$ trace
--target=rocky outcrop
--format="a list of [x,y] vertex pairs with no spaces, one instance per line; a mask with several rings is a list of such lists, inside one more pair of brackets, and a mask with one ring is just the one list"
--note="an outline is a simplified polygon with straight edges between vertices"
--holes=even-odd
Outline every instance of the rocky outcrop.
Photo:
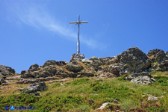
[[150,50],[147,55],[149,59],[153,62],[158,62],[159,63],[163,61],[167,58],[166,55],[166,54],[163,50],[159,49],[152,49],[154,50]]
[[7,77],[6,76],[14,75],[15,74],[15,70],[12,68],[7,66],[1,65],[0,66],[0,75]]
[[46,61],[43,66],[40,66],[36,64],[30,66],[28,70],[26,72],[25,70],[21,72],[21,78],[38,78],[42,77],[42,78],[54,76],[62,76],[62,77],[67,74],[66,73],[63,69],[62,66],[65,66],[66,64],[67,63],[63,61],[59,61],[49,60],[50,61]]
[[50,61],[45,62],[43,66],[39,66],[35,64],[30,66],[29,70],[26,71],[22,71],[21,74],[21,78],[41,78],[54,77],[56,76],[61,78],[70,77],[80,77],[89,76],[93,76],[95,75],[91,72],[86,71],[86,69],[84,69],[84,63],[83,66],[78,63],[78,61],[74,61],[69,63],[68,64],[62,61],[54,61],[48,60]]
[[138,48],[136,47],[134,48],[130,48],[119,55],[115,57],[109,57],[103,58],[93,57],[89,59],[83,59],[83,55],[73,55],[71,61],[68,63],[61,61],[49,60],[45,62],[42,66],[36,65],[38,64],[31,65],[29,69],[26,71],[22,71],[21,73],[21,77],[24,78],[37,78],[58,77],[63,78],[70,77],[74,77],[72,78],[79,77],[92,77],[94,76],[102,78],[118,77],[124,74],[131,74],[126,78],[129,80],[133,82],[138,83],[150,84],[153,80],[151,76],[147,75],[152,71],[158,70],[161,71],[168,71],[168,53],[164,52],[163,50],[157,49],[151,50],[147,55]]
[[121,55],[117,56],[117,57],[119,61],[120,64],[121,62],[122,66],[122,72],[128,72],[132,73],[141,72],[145,70],[147,70],[147,69],[150,65],[147,60],[148,58],[145,53],[144,53],[138,48],[132,48],[128,49],[129,50],[123,52]]
[[[146,54],[139,49],[140,48],[134,47],[136,48],[130,48],[119,55],[114,57],[109,57],[101,58],[95,57],[95,56],[89,59],[85,59],[83,54],[74,54],[71,59],[70,62],[61,61],[49,60],[45,62],[42,66],[35,64],[31,65],[28,70],[25,70],[21,71],[21,80],[16,83],[24,84],[31,83],[32,83],[40,81],[44,81],[53,80],[58,78],[60,79],[70,77],[70,78],[87,77],[109,78],[123,76],[121,75],[126,76],[125,79],[135,83],[142,84],[149,84],[153,82],[154,80],[149,74],[153,71],[168,71],[168,52],[166,52],[160,49],[155,49],[151,50]],[[5,78],[11,75],[15,74],[15,70],[10,67],[0,65],[0,84],[4,84],[7,80],[7,82],[9,81]]]
[[152,62],[151,67],[152,70],[161,71],[168,71],[168,58],[167,53],[160,49],[153,49],[155,50],[150,50],[147,55],[150,61]]

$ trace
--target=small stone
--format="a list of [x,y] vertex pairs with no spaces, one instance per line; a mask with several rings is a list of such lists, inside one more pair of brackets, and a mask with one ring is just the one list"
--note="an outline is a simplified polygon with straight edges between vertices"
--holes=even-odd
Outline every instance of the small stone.
[[148,97],[148,101],[158,101],[158,97],[157,97],[150,95]]
[[110,102],[106,102],[102,104],[98,109],[99,110],[103,110],[109,103]]

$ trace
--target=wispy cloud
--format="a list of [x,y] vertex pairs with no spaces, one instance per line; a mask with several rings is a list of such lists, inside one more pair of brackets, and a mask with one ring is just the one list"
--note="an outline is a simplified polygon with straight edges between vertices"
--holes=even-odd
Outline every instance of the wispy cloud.
[[[19,4],[16,4],[12,6],[11,10],[13,14],[16,18],[19,21],[24,24],[31,26],[35,28],[41,28],[55,33],[59,35],[64,38],[74,41],[76,40],[76,32],[73,31],[66,26],[62,24],[59,23],[56,18],[55,18],[45,10],[45,8],[36,4],[23,5]],[[101,43],[100,43],[93,39],[83,36],[81,36],[81,42],[89,47],[99,49],[103,48],[105,46]]]

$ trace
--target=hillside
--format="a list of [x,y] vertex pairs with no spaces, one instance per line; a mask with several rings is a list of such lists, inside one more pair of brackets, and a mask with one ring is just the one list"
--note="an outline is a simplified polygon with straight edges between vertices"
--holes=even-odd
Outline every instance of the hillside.
[[168,82],[168,52],[159,49],[155,49],[150,51],[146,54],[138,48],[130,48],[119,55],[115,57],[100,58],[94,57],[87,59],[81,59],[77,60],[72,58],[70,62],[49,60],[44,63],[44,65],[40,66],[37,64],[32,64],[28,70],[24,70],[19,74],[15,73],[14,69],[6,66],[0,66],[0,111],[4,112],[6,108],[6,111],[12,107],[10,106],[14,106],[15,111],[21,111],[21,109],[25,111],[42,112],[87,112],[108,112],[112,111],[145,112],[168,112],[168,88],[167,90]]

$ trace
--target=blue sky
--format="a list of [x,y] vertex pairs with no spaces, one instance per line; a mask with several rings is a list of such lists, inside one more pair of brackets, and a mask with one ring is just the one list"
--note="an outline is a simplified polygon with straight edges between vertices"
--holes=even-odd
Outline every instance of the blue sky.
[[0,0],[0,49],[1,53],[0,58],[0,64],[10,66],[14,68],[17,72],[28,69],[31,64],[37,64],[41,65],[47,60],[62,60],[69,61],[72,54],[76,52],[76,34],[77,28],[75,25],[67,24],[71,21],[77,20],[78,15],[80,15],[82,20],[90,22],[81,26],[81,52],[88,58],[93,56],[102,57],[111,57],[119,54],[123,51],[131,47],[138,47],[147,53],[150,50],[156,48],[162,49],[166,51],[168,50],[167,42],[168,42],[168,0]]

